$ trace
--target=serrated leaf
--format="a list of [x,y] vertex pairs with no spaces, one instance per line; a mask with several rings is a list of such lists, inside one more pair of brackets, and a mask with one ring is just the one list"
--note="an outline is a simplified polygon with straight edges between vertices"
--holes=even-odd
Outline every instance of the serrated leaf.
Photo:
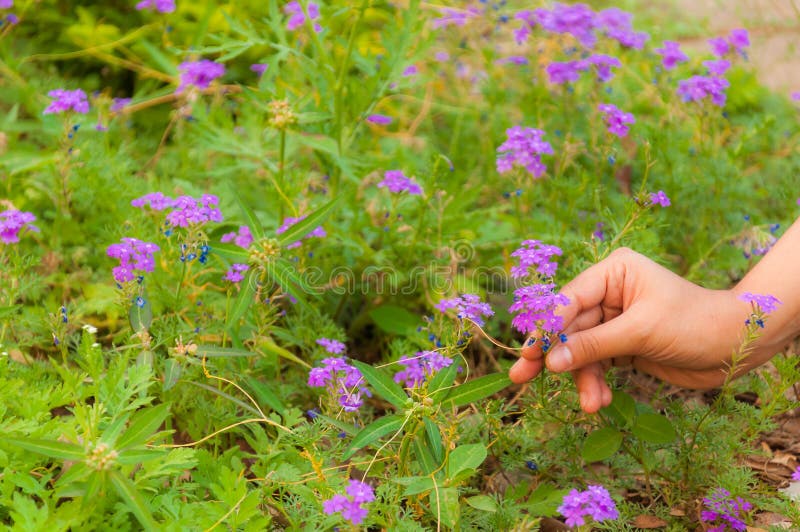
[[369,313],[370,318],[384,331],[392,334],[403,335],[407,335],[415,331],[420,323],[420,319],[418,315],[414,314],[403,308],[395,305],[385,304],[371,310]]
[[331,215],[339,200],[343,196],[337,196],[329,202],[318,209],[309,214],[303,219],[292,225],[284,232],[278,236],[278,242],[282,247],[300,240],[311,232]]
[[362,429],[353,439],[347,450],[342,457],[345,460],[349,459],[355,452],[363,447],[374,443],[384,436],[399,431],[404,424],[405,418],[399,415],[393,415],[381,418]]
[[635,401],[628,393],[615,390],[612,393],[612,401],[610,405],[601,409],[600,412],[610,418],[620,426],[624,427],[630,425],[636,416],[636,405]]
[[665,444],[673,441],[677,438],[677,434],[669,419],[660,414],[650,413],[646,413],[638,416],[630,431],[638,438],[649,443],[660,444]]
[[116,449],[124,449],[128,447],[137,446],[145,444],[149,439],[158,429],[165,420],[169,414],[169,403],[162,403],[154,407],[147,407],[138,411],[132,418],[130,426],[119,439],[116,444]]
[[496,501],[491,497],[487,495],[476,495],[465,499],[465,502],[472,507],[479,510],[491,513],[497,512],[498,508]]
[[8,443],[32,452],[56,459],[75,461],[82,461],[86,456],[85,450],[81,447],[74,444],[50,440],[28,438],[24,439],[20,439],[4,437],[0,437],[0,441]]
[[118,471],[111,469],[108,473],[112,484],[120,497],[145,529],[148,530],[159,528],[142,496],[132,482]]
[[480,443],[457,446],[449,455],[447,462],[447,472],[448,478],[453,478],[461,471],[469,469],[477,469],[487,457],[487,450],[484,444]]
[[447,398],[442,404],[447,407],[460,407],[483,399],[490,396],[511,385],[511,382],[506,373],[497,373],[483,376],[453,388]]
[[615,428],[606,426],[596,430],[589,434],[584,443],[581,453],[583,459],[587,462],[594,462],[604,460],[612,456],[620,447],[622,443],[623,437],[622,433]]
[[352,362],[360,372],[363,377],[376,393],[394,406],[399,409],[405,408],[408,397],[399,384],[395,382],[384,372],[370,365],[354,359]]

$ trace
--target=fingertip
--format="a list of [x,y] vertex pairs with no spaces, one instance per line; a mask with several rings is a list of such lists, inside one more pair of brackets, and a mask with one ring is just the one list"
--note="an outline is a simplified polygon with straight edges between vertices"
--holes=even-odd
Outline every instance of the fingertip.
[[542,364],[541,360],[530,360],[523,358],[517,361],[509,370],[509,377],[512,382],[516,384],[521,384],[529,381],[539,374],[542,368]]
[[613,399],[613,395],[611,390],[605,381],[603,381],[602,386],[601,392],[602,398],[602,407],[608,407],[611,403]]

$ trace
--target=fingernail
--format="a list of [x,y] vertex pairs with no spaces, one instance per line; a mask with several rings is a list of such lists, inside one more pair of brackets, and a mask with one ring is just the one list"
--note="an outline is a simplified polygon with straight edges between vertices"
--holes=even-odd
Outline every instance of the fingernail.
[[550,370],[556,372],[561,372],[570,368],[573,362],[572,354],[568,347],[562,344],[551,351],[547,357],[547,365]]

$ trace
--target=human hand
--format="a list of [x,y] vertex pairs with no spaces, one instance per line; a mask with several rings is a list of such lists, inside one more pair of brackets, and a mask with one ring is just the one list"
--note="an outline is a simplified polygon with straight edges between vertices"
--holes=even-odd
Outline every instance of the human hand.
[[[553,372],[571,371],[579,392],[581,407],[588,412],[594,412],[611,403],[611,392],[603,377],[609,366],[631,364],[637,369],[679,386],[690,388],[712,388],[724,382],[733,352],[739,347],[750,305],[739,300],[734,290],[709,290],[689,282],[640,254],[622,247],[602,261],[590,267],[564,286],[561,292],[571,301],[556,312],[564,318],[565,343],[557,342],[543,360],[541,348],[536,344],[522,349],[522,357],[510,370],[510,379],[518,384],[530,380],[540,372],[544,364]],[[752,353],[745,361],[745,366],[750,369],[770,357],[762,353]]]

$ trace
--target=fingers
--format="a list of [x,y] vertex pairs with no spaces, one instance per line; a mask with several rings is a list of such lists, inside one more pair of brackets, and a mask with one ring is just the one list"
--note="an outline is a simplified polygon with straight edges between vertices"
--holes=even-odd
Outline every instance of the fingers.
[[631,314],[622,314],[616,318],[591,328],[576,332],[568,335],[567,342],[556,346],[546,357],[546,364],[548,369],[554,372],[561,372],[573,370],[598,362],[620,356],[636,355],[636,349],[642,345],[642,340],[645,330]]
[[528,360],[524,358],[520,358],[509,370],[509,377],[513,383],[520,384],[529,381],[539,374],[543,366],[543,362],[541,358],[534,360]]
[[[603,310],[599,307],[593,307],[577,316],[568,327],[563,330],[568,340],[571,334],[575,332],[594,327],[601,323],[603,316]],[[542,357],[541,345],[538,341],[538,337],[535,335],[526,340],[526,346],[521,351],[522,357],[532,360],[539,359]],[[536,340],[532,345],[528,345],[532,338]]]
[[611,400],[611,391],[606,382],[604,377],[605,371],[601,363],[593,363],[573,372],[573,378],[579,393],[580,406],[585,412],[590,413],[596,412],[601,408],[610,404]]

